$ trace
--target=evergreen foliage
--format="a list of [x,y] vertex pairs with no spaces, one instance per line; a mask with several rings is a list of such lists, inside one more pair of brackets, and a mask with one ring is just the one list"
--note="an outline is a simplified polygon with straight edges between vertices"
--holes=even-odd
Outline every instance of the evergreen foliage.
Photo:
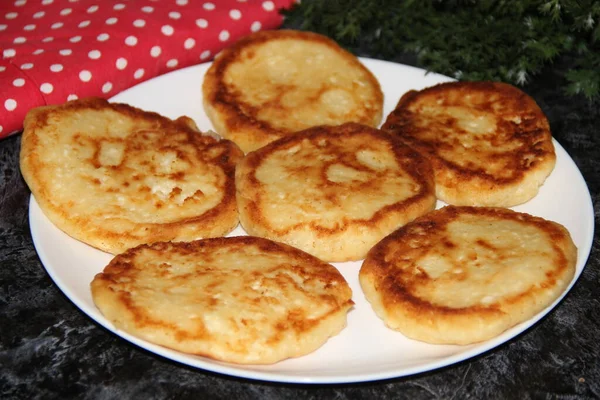
[[581,94],[592,100],[600,99],[600,0],[324,0],[303,0],[284,13],[288,24],[327,35],[349,49],[366,40],[372,52],[391,58],[399,53],[414,53],[421,67],[463,80],[499,80],[522,86],[544,68],[562,58],[572,59],[571,68],[563,74],[565,90],[571,94]]

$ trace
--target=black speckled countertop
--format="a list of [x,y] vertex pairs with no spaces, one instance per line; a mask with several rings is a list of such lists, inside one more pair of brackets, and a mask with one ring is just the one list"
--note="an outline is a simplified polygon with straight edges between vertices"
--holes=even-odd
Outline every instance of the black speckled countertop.
[[[533,327],[506,343],[480,356],[442,369],[398,379],[345,385],[302,385],[262,382],[230,377],[188,367],[157,356],[129,343],[106,330],[77,309],[52,281],[39,260],[33,245],[28,223],[28,205],[30,193],[19,172],[18,159],[20,134],[0,141],[0,399],[254,399],[470,399],[585,399],[600,398],[600,272],[599,235],[596,230],[592,251],[581,277],[559,306]],[[524,88],[538,103],[549,118],[554,137],[572,157],[584,176],[591,194],[597,223],[600,211],[600,104],[593,104],[580,97],[565,97],[560,88],[556,68],[568,68],[568,63],[563,63],[545,72]],[[411,63],[409,58],[399,57],[393,61]],[[361,55],[376,57],[363,51]]]

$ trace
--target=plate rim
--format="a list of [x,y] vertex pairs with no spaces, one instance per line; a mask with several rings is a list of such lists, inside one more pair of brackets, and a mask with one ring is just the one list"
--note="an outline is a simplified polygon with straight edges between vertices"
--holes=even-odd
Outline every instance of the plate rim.
[[[435,370],[466,361],[490,351],[517,338],[532,328],[558,306],[571,291],[586,267],[593,244],[595,227],[593,203],[587,183],[576,163],[558,141],[553,137],[553,142],[557,152],[563,152],[564,159],[577,174],[579,182],[585,189],[586,209],[584,213],[592,217],[583,245],[578,251],[578,257],[576,273],[568,286],[558,298],[550,305],[530,319],[524,322],[526,326],[522,329],[502,340],[492,340],[464,347],[468,350],[447,356],[437,362],[413,365],[402,369],[399,374],[397,370],[385,372],[372,372],[367,374],[322,376],[296,375],[265,370],[259,371],[248,366],[232,364],[195,356],[196,362],[185,361],[191,355],[177,352],[173,355],[174,351],[146,341],[116,329],[103,317],[99,319],[89,312],[87,303],[76,296],[68,295],[72,292],[55,269],[49,267],[51,263],[40,238],[40,223],[35,221],[41,217],[46,219],[32,193],[29,198],[29,224],[34,246],[42,265],[53,281],[73,304],[88,317],[111,333],[134,345],[161,357],[195,368],[229,376],[268,382],[311,384],[333,384],[378,381],[409,376]],[[144,81],[111,97],[110,101],[118,101],[119,97],[128,96],[130,92],[140,90],[139,87],[155,85],[157,81],[173,79],[173,75],[185,74],[197,70],[207,69],[212,63],[208,62],[179,69]],[[379,59],[358,57],[368,67],[379,65],[389,68],[405,68],[441,79],[453,80],[449,77],[429,72],[417,67]]]

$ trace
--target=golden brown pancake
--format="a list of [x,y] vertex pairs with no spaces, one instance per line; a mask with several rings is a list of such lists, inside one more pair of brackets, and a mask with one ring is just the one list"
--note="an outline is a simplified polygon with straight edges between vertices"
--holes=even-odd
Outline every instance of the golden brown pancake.
[[494,82],[448,82],[418,91],[410,91],[401,98],[395,109],[387,118],[382,128],[395,134],[430,160],[434,169],[437,197],[447,203],[456,205],[494,206],[509,207],[523,203],[533,198],[555,165],[555,153],[547,118],[532,98],[517,88],[507,84]]
[[244,152],[249,152],[297,131],[321,124],[335,125],[347,122],[355,122],[377,127],[382,119],[383,94],[376,78],[356,57],[325,36],[311,32],[287,30],[271,30],[258,32],[244,37],[218,54],[205,76],[203,86],[204,108],[217,133],[237,143]]
[[184,352],[239,364],[270,364],[287,358],[305,355],[317,349],[346,326],[346,314],[353,304],[351,290],[337,269],[304,252],[286,245],[255,237],[243,236],[174,243],[164,242],[139,246],[115,257],[101,274],[96,275],[91,285],[93,300],[103,315],[119,329],[150,342]]
[[532,317],[555,301],[567,288],[575,273],[577,250],[567,230],[556,222],[502,208],[447,206],[419,218],[386,237],[370,251],[361,268],[359,278],[364,293],[376,313],[388,327],[399,331],[410,338],[431,343],[464,345],[487,340]]
[[240,222],[249,234],[283,242],[299,248],[328,262],[362,259],[374,244],[399,227],[434,208],[436,202],[431,168],[426,159],[391,135],[370,127],[354,123],[349,123],[338,126],[323,126],[311,128],[283,138],[246,155],[236,170],[237,198]]
[[238,223],[235,195],[234,174],[236,164],[244,155],[233,142],[213,138],[199,132],[192,120],[186,117],[173,120],[123,104],[110,103],[98,98],[90,98],[53,106],[45,106],[31,110],[25,119],[20,158],[21,171],[36,200],[46,216],[65,233],[92,246],[111,253],[117,253],[139,244],[164,240],[189,240],[228,234]]

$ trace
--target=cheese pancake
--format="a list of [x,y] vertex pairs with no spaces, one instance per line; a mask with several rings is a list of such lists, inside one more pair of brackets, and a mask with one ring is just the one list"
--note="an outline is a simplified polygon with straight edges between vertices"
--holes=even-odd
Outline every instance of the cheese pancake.
[[347,122],[355,122],[377,127],[382,119],[383,94],[376,78],[354,55],[341,48],[335,41],[313,32],[286,30],[271,30],[258,32],[244,37],[218,54],[205,76],[203,86],[204,108],[217,133],[236,142],[244,152],[252,151],[272,141],[308,127],[325,124],[335,125]]
[[507,84],[494,82],[448,82],[418,91],[410,91],[401,98],[395,109],[387,118],[382,129],[395,133],[430,160],[435,171],[436,191],[438,198],[449,204],[460,205],[509,207],[526,202],[534,197],[554,167],[556,158],[548,121],[545,115],[532,98],[515,87]]
[[190,242],[161,242],[137,247],[116,256],[104,270],[96,276],[91,284],[93,300],[101,312],[118,329],[148,341],[180,351],[208,357],[222,361],[244,364],[270,364],[287,358],[305,355],[317,349],[346,326],[346,314],[353,305],[351,289],[336,268],[292,247],[260,238],[243,236],[206,239]]
[[292,245],[329,262],[362,259],[374,244],[399,227],[434,208],[436,202],[433,183],[433,173],[428,162],[416,152],[391,135],[370,127],[354,123],[340,125],[314,127],[276,141],[247,155],[236,170],[236,186],[240,223],[249,234],[268,238]]
[[164,240],[190,240],[227,234],[238,225],[234,179],[235,164],[244,155],[233,142],[201,134],[191,119],[184,117],[173,120],[123,104],[111,103],[98,97],[69,102],[63,105],[38,107],[29,112],[25,120],[21,146],[20,163],[22,174],[45,215],[59,228],[72,237],[107,252],[116,253],[142,243]]
[[360,283],[366,297],[376,313],[388,327],[399,331],[410,338],[431,343],[464,345],[491,339],[506,330],[532,317],[554,302],[567,288],[574,276],[577,257],[577,250],[567,230],[560,224],[537,217],[503,208],[456,206],[447,206],[415,220],[385,238],[370,251],[359,272]]

